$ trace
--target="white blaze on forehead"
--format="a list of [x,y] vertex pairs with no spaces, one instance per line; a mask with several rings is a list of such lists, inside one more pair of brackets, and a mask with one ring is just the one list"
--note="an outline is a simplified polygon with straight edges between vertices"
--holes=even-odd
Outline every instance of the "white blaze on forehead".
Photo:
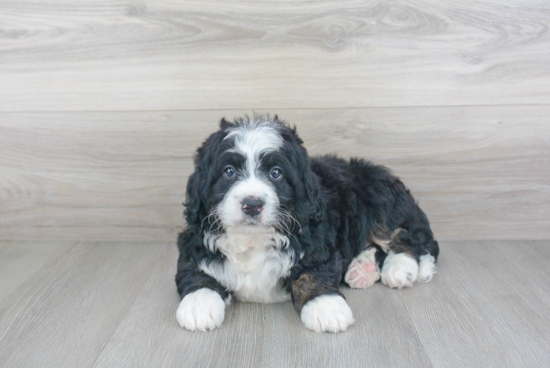
[[261,164],[260,157],[264,154],[278,150],[283,144],[283,140],[279,133],[277,126],[266,117],[259,117],[252,120],[239,120],[234,127],[230,128],[225,139],[233,139],[232,148],[227,151],[241,154],[245,160],[245,165],[239,173],[240,177],[231,187],[218,207],[217,213],[224,226],[236,226],[246,219],[242,209],[242,200],[248,196],[257,197],[265,202],[258,220],[266,226],[276,220],[279,201],[275,188],[268,178],[258,174],[258,170]]
[[283,141],[278,131],[266,120],[256,121],[252,120],[231,129],[225,139],[234,138],[234,148],[230,151],[242,154],[246,160],[246,170],[249,176],[253,176],[260,163],[260,155],[278,150],[282,146]]

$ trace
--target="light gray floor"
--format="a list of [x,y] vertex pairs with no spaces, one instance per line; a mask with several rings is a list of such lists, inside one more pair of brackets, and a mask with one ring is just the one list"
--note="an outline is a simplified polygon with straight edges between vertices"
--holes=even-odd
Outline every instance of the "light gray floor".
[[550,242],[524,242],[442,242],[438,272],[430,284],[416,284],[412,289],[392,290],[380,284],[366,290],[343,289],[357,321],[347,332],[340,334],[316,334],[304,328],[290,303],[268,305],[237,303],[228,308],[224,325],[212,333],[193,333],[182,330],[176,323],[175,312],[179,299],[173,282],[177,253],[173,243],[41,242],[5,242],[0,244],[0,367],[145,367],[167,366],[180,367],[307,367],[330,366],[336,367],[459,366],[493,367],[514,366],[550,366],[550,286]]

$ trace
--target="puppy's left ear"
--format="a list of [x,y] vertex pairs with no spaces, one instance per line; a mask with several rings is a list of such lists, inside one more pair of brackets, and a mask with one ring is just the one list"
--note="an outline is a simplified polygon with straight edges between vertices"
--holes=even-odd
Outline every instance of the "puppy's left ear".
[[307,161],[301,168],[302,181],[304,193],[303,201],[297,201],[296,210],[296,214],[311,223],[316,223],[321,221],[324,217],[326,205],[321,194],[321,190],[320,179],[312,170],[310,166],[309,159]]
[[296,132],[296,128],[290,128],[287,126],[282,132],[284,142],[289,142],[283,146],[286,151],[287,157],[291,157],[291,163],[297,169],[293,173],[291,180],[296,193],[295,214],[302,225],[310,223],[315,223],[323,220],[326,206],[326,203],[321,194],[321,189],[320,178],[313,172],[307,151],[303,146],[303,142]]

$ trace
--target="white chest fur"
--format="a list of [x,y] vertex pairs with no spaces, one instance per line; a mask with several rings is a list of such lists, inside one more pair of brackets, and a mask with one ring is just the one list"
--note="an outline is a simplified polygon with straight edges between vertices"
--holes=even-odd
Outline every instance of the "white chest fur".
[[206,246],[212,250],[217,249],[227,257],[224,262],[201,263],[200,268],[206,273],[213,277],[222,285],[232,291],[238,300],[255,302],[270,303],[284,301],[290,299],[289,294],[282,287],[280,279],[288,276],[294,263],[295,252],[282,250],[288,246],[288,237],[277,233],[272,228],[256,227],[250,228],[228,228],[225,234],[219,235],[206,234],[204,242]]

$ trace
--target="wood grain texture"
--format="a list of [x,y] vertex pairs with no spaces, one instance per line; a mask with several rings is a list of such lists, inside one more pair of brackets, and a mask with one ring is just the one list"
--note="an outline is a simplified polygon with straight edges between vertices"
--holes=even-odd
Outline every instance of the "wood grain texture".
[[[52,239],[174,241],[183,224],[181,203],[184,199],[186,181],[192,170],[192,157],[197,146],[215,129],[220,118],[242,116],[246,111],[220,110],[216,111],[115,112],[81,113],[0,113],[0,236],[5,239]],[[277,110],[279,116],[296,125],[311,155],[335,153],[345,157],[355,156],[364,157],[389,167],[406,183],[429,216],[438,239],[548,239],[550,234],[550,106],[396,108],[299,110]]]
[[[103,349],[114,329],[123,317],[149,275],[162,250],[158,245],[113,243],[76,243],[70,250],[55,257],[38,271],[0,301],[0,366],[25,367],[83,367],[93,362],[98,353]],[[31,260],[42,252],[43,244],[36,243],[29,247],[20,247],[26,250],[26,256]],[[19,274],[26,274],[29,270],[20,267]]]
[[[4,242],[0,247],[0,302],[6,298],[23,284],[35,278],[37,273],[44,267],[48,267],[48,263],[69,251],[75,245],[70,243],[48,242],[40,242],[40,246],[32,242]],[[6,311],[1,311],[0,315],[4,313]]]
[[502,1],[442,1],[438,0],[410,1],[355,0],[337,1],[182,1],[159,0],[135,1],[105,0],[100,1],[2,0],[0,6],[0,111],[70,111],[208,109],[256,109],[397,106],[550,104],[550,36],[548,30],[550,5],[546,0]]
[[175,314],[179,300],[174,282],[177,254],[176,246],[168,243],[108,243],[92,242],[54,243],[0,242],[0,263],[12,259],[20,264],[32,264],[44,255],[44,249],[53,250],[51,255],[29,279],[25,268],[13,269],[15,276],[26,280],[0,300],[0,366],[5,367],[249,367],[481,367],[547,367],[550,363],[550,342],[547,337],[550,326],[550,290],[548,286],[550,241],[482,242],[441,242],[442,251],[434,281],[402,290],[392,290],[379,283],[366,290],[342,289],[357,321],[347,332],[339,334],[317,334],[305,329],[290,302],[277,304],[235,303],[227,308],[225,321],[221,328],[209,333],[194,333],[182,330],[177,324]]
[[[176,292],[174,278],[176,271],[177,250],[174,245],[167,248],[163,247],[164,255],[123,320],[96,362],[96,367],[150,367],[154,366],[179,367],[186,365],[197,367],[259,367],[262,351],[263,320],[266,306],[261,304],[237,304],[227,308],[223,327],[209,334],[189,332],[181,329],[175,319],[175,313],[181,299]],[[159,325],[159,321],[170,321]]]
[[[444,367],[476,367],[484,365],[494,366],[531,367],[550,365],[550,345],[547,337],[549,328],[550,289],[539,281],[541,275],[548,275],[549,242],[527,244],[508,242],[470,242],[465,243],[452,243],[441,250],[445,255],[438,264],[438,273],[429,287],[416,290],[408,290],[399,294],[407,309],[422,341],[434,365]],[[489,357],[490,364],[483,362],[483,357]]]

